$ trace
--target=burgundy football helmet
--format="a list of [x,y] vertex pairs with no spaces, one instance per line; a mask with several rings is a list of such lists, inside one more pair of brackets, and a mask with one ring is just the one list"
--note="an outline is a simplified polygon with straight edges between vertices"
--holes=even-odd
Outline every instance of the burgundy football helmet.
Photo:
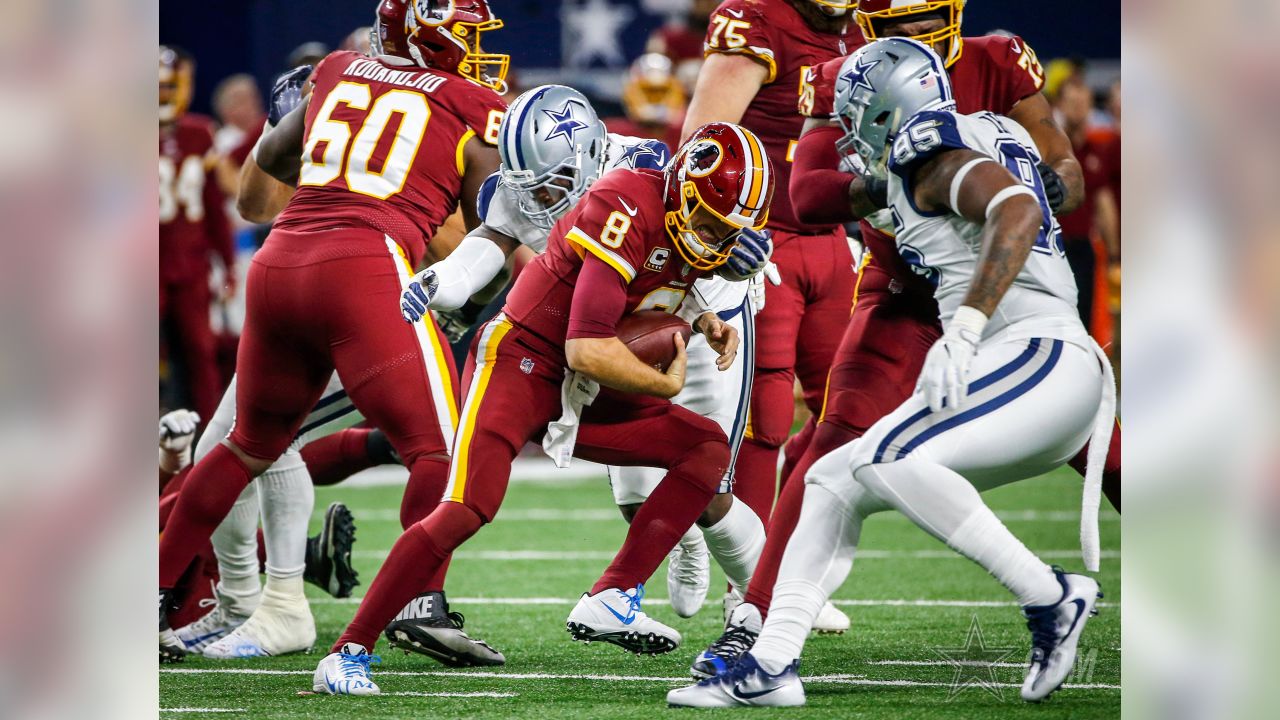
[[[746,128],[726,122],[713,122],[699,127],[666,167],[666,229],[681,256],[692,267],[708,271],[727,261],[737,232],[746,227],[760,229],[766,224],[774,187],[774,180],[771,163],[760,140]],[[694,229],[692,222],[701,209],[730,228],[724,236],[711,243]]]
[[504,23],[493,16],[486,0],[383,0],[379,3],[371,39],[373,53],[390,55],[410,60],[421,66],[455,74],[501,93],[506,91],[505,77],[508,71],[510,58],[506,54],[486,53],[481,49],[481,33],[502,28]]
[[177,121],[186,111],[190,103],[193,91],[194,61],[186,51],[174,46],[161,45],[159,49],[159,120],[161,124],[169,124]]
[[935,44],[945,42],[945,47],[934,49],[944,60],[947,67],[951,66],[960,58],[963,48],[961,29],[963,10],[966,0],[860,0],[855,15],[855,19],[867,41],[885,38],[880,32],[881,26],[888,21],[909,21],[915,16],[933,15],[941,18],[945,25],[934,32],[911,36],[915,40],[933,48]]

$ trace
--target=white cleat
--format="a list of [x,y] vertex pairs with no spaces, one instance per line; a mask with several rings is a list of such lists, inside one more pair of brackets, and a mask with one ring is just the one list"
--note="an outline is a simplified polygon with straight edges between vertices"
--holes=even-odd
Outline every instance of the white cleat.
[[269,589],[264,591],[262,604],[244,623],[221,639],[208,645],[203,651],[203,656],[215,659],[236,659],[282,655],[310,650],[316,641],[315,622],[305,597],[288,598]]
[[371,680],[369,664],[380,662],[379,656],[370,656],[362,645],[351,643],[343,644],[340,652],[330,653],[321,660],[313,676],[313,691],[335,695],[352,695],[363,696],[380,694],[380,688]]
[[710,554],[701,531],[695,527],[684,535],[668,555],[667,588],[672,608],[677,615],[683,618],[690,618],[699,611],[705,602],[710,585]]
[[651,618],[640,609],[644,589],[642,584],[628,592],[611,588],[592,595],[584,593],[571,612],[565,626],[574,639],[585,642],[602,641],[611,643],[637,654],[659,654],[669,652],[677,648],[682,640],[679,632]]
[[751,706],[774,707],[786,707],[803,706],[806,700],[802,683],[797,673],[799,661],[794,661],[778,674],[772,676],[763,669],[748,651],[737,663],[718,675],[701,681],[694,685],[669,691],[667,701],[670,706],[710,708]]
[[1054,571],[1062,590],[1062,596],[1055,604],[1043,606],[1028,606],[1023,608],[1032,637],[1032,649],[1030,663],[1021,691],[1021,697],[1028,702],[1037,702],[1046,698],[1060,687],[1073,670],[1077,652],[1078,641],[1089,617],[1097,613],[1096,604],[1102,594],[1096,581],[1088,576],[1066,573],[1055,567]]
[[848,616],[828,601],[823,606],[814,621],[812,631],[819,634],[841,634],[847,631],[851,624]]
[[213,607],[209,612],[193,622],[175,631],[189,653],[202,653],[207,646],[223,638],[247,621],[252,611],[239,612],[235,599],[223,593],[219,586],[215,591],[215,598],[201,602],[213,602]]

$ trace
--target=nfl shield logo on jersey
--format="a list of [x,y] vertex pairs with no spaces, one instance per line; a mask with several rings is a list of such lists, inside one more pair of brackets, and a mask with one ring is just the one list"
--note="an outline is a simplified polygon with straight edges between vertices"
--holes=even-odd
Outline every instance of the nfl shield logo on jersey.
[[535,363],[532,359],[526,357],[521,360],[520,369],[524,374],[529,375],[533,371]]

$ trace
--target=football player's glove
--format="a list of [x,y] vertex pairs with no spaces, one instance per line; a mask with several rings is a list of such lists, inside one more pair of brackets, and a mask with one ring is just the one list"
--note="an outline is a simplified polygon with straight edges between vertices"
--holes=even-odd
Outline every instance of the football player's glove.
[[942,410],[944,406],[953,411],[959,408],[967,395],[971,365],[988,318],[982,312],[968,306],[961,306],[956,312],[941,338],[937,340],[928,352],[915,390],[923,393],[930,409],[935,412]]
[[725,278],[734,281],[747,280],[762,272],[769,263],[773,248],[770,230],[757,230],[747,227],[740,232],[720,273]]
[[270,96],[268,107],[268,124],[274,128],[286,115],[298,106],[302,99],[304,87],[314,68],[310,65],[303,65],[280,75],[275,81]]
[[888,207],[887,192],[887,180],[868,173],[862,176],[865,194],[868,199],[876,208],[883,209]]
[[421,320],[425,314],[439,288],[439,277],[433,269],[429,268],[417,274],[408,282],[402,295],[402,316],[405,321],[412,324]]
[[191,463],[191,447],[200,419],[198,413],[180,408],[165,415],[159,420],[159,466],[166,472],[175,473]]
[[1036,168],[1044,186],[1046,197],[1052,213],[1056,215],[1065,201],[1067,192],[1065,185],[1060,176],[1052,167],[1042,161],[1038,163]]
[[474,326],[485,306],[468,300],[462,307],[450,310],[435,310],[437,324],[446,337],[450,344],[455,344]]

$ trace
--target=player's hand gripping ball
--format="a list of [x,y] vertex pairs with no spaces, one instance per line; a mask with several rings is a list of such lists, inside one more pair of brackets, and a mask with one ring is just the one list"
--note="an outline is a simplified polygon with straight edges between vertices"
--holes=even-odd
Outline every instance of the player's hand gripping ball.
[[666,372],[676,354],[673,335],[679,332],[687,345],[692,332],[690,325],[677,316],[658,310],[644,310],[625,316],[617,326],[616,335],[640,360],[662,372]]

